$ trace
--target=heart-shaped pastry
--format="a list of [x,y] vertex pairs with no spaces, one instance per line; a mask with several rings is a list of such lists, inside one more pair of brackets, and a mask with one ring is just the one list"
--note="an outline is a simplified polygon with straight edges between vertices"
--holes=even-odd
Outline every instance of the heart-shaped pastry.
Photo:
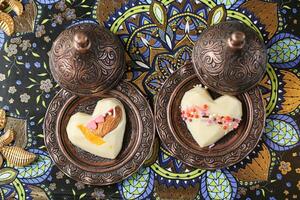
[[242,104],[236,97],[225,95],[213,100],[207,90],[200,85],[197,85],[192,89],[186,92],[183,97],[181,101],[181,117],[185,122],[189,131],[200,147],[211,146],[229,132],[237,128],[241,119],[242,115]]
[[96,106],[92,115],[89,115],[85,113],[79,112],[71,116],[66,129],[68,137],[72,144],[88,152],[101,157],[113,159],[117,157],[122,147],[123,140],[126,124],[126,114],[123,106],[121,102],[114,98],[106,98],[98,101]]

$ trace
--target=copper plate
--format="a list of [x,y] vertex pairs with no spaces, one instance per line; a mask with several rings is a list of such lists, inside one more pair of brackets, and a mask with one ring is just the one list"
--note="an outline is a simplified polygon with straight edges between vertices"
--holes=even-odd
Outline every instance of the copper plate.
[[[71,178],[86,184],[101,185],[113,184],[122,180],[134,173],[143,164],[149,153],[153,144],[155,135],[155,128],[153,120],[153,115],[150,106],[147,101],[139,91],[132,84],[125,82],[120,82],[115,89],[97,96],[79,97],[63,89],[58,92],[49,105],[45,118],[44,124],[45,144],[51,157],[56,164],[65,174]],[[115,160],[106,159],[91,154],[73,145],[68,139],[66,131],[66,126],[69,120],[70,116],[79,111],[91,114],[98,100],[109,97],[113,97],[119,99],[124,105],[126,113],[127,121],[122,150]]]
[[[259,89],[256,87],[241,95],[237,96],[243,105],[243,117],[238,129],[229,133],[215,144],[214,148],[201,148],[193,138],[181,117],[180,109],[179,108],[181,100],[185,92],[193,88],[194,85],[201,84],[195,73],[191,63],[189,63],[176,71],[167,79],[162,88],[158,94],[155,105],[155,120],[158,133],[165,147],[177,158],[183,162],[194,167],[205,169],[214,169],[226,167],[234,164],[240,161],[250,153],[257,144],[261,137],[265,119],[265,109],[263,103],[263,99]],[[211,97],[216,98],[221,95],[219,95],[210,91]]]

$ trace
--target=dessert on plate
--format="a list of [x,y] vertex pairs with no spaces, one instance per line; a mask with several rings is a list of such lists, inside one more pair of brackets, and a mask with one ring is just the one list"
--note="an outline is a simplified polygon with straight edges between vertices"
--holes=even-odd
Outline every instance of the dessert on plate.
[[235,97],[227,95],[221,96],[216,99],[212,99],[208,91],[200,85],[196,85],[194,88],[186,92],[185,93],[181,101],[181,117],[185,122],[189,131],[192,135],[195,140],[199,145],[201,147],[211,146],[219,140],[229,132],[237,128],[238,127],[242,117],[242,105],[240,101]]
[[88,152],[93,154],[104,158],[115,159],[121,150],[122,148],[123,139],[126,126],[126,115],[123,104],[115,98],[106,98],[97,102],[97,104],[92,114],[93,115],[85,114],[87,113],[78,112],[72,115],[68,123],[66,128],[68,137],[72,144]]

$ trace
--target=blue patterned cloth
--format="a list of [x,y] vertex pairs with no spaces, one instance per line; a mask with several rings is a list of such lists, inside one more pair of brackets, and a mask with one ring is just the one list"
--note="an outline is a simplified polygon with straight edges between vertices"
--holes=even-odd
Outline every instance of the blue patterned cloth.
[[[16,33],[10,37],[0,31],[0,85],[0,106],[6,110],[10,121],[19,126],[17,140],[22,147],[38,155],[38,160],[26,167],[13,167],[4,162],[0,171],[0,199],[144,199],[283,199],[300,199],[300,193],[299,111],[300,99],[300,28],[300,1],[224,0],[130,0],[126,1],[114,0],[30,0],[22,2],[25,8],[23,21],[15,21],[15,26],[22,24],[23,28],[16,28]],[[259,85],[264,98],[267,116],[263,138],[255,150],[241,162],[229,168],[209,171],[189,167],[173,157],[161,146],[157,137],[152,154],[147,162],[139,171],[118,184],[102,187],[89,186],[72,180],[57,169],[50,158],[44,145],[42,125],[47,107],[53,97],[60,88],[54,81],[49,69],[48,60],[48,53],[54,40],[62,30],[79,23],[98,23],[104,26],[119,37],[127,53],[126,60],[127,66],[126,79],[136,85],[145,96],[152,102],[165,80],[186,62],[191,60],[192,47],[207,27],[228,20],[238,20],[253,28],[264,41],[268,50],[267,73]]]

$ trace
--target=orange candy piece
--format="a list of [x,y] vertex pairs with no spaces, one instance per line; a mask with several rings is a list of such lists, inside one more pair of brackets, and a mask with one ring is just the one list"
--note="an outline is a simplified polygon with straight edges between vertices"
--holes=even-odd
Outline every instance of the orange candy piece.
[[101,145],[105,143],[105,142],[102,137],[98,136],[90,131],[90,129],[89,129],[83,125],[81,124],[82,125],[78,125],[78,127],[84,135],[86,139],[90,141],[92,143],[97,145]]

